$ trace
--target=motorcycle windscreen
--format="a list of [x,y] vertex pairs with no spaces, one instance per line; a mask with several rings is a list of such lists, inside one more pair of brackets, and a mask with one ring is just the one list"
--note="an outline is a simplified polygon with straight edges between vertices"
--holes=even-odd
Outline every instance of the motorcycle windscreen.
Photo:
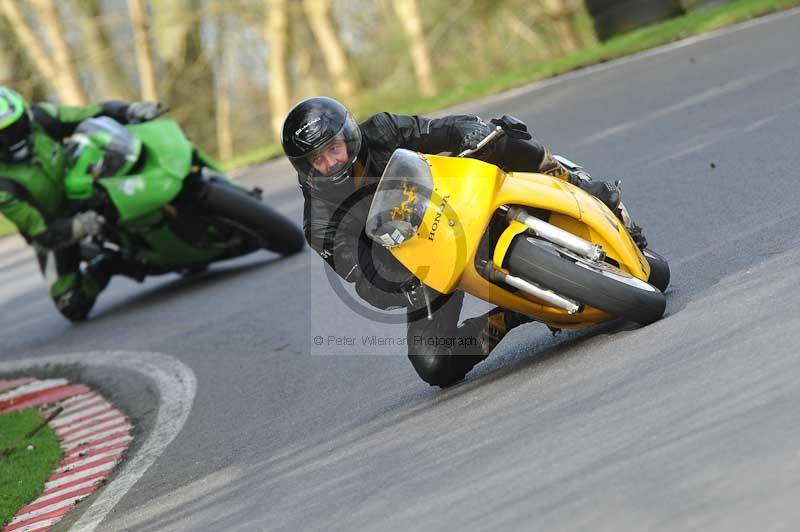
[[366,233],[371,239],[387,248],[397,247],[416,235],[425,215],[432,195],[433,181],[431,170],[428,162],[421,154],[403,149],[397,149],[390,159],[382,176],[372,201],[365,228]]
[[[103,178],[119,175],[124,175],[137,161],[141,152],[141,141],[137,138],[127,129],[123,125],[109,117],[104,116],[87,119],[80,123],[75,132],[74,137],[84,139],[84,143],[91,143],[102,149],[103,153],[102,159],[97,163],[93,171],[96,177]],[[80,156],[80,150],[71,157]]]

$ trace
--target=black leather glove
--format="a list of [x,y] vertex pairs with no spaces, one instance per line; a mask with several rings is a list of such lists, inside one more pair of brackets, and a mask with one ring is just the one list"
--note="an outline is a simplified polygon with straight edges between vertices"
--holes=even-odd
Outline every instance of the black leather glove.
[[502,128],[505,133],[509,138],[521,140],[531,140],[532,136],[528,131],[526,124],[520,120],[510,115],[505,114],[500,118],[495,118],[491,120],[491,123]]
[[71,236],[74,242],[88,236],[93,236],[100,233],[105,223],[105,218],[101,215],[94,211],[88,211],[77,214],[72,218],[71,231]]
[[128,107],[126,113],[127,122],[131,124],[139,123],[155,119],[163,113],[165,108],[160,102],[146,101],[131,103]]
[[[479,143],[491,133],[495,129],[479,119],[472,122],[467,123],[462,126],[463,132],[459,147],[458,153],[468,150],[475,149]],[[490,157],[495,149],[491,143],[478,152],[483,157]],[[477,155],[473,153],[470,157]]]

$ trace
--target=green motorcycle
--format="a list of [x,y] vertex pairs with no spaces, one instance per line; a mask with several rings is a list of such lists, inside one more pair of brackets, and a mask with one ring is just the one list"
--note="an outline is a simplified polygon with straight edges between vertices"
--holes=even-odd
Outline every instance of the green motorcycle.
[[170,272],[189,273],[205,269],[210,263],[239,256],[264,248],[285,256],[299,252],[304,246],[303,233],[296,225],[261,201],[261,190],[247,190],[231,182],[214,163],[188,140],[176,122],[162,119],[125,126],[108,117],[85,119],[66,142],[67,172],[65,179],[66,196],[76,212],[94,210],[107,218],[103,231],[81,245],[83,259],[88,260],[106,248],[143,264],[149,276]]

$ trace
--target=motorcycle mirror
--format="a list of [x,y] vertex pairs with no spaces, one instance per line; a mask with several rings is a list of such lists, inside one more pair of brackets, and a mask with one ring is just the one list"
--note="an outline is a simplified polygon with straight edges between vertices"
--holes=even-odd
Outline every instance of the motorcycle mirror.
[[508,137],[516,139],[526,140],[530,140],[532,137],[528,131],[526,124],[520,120],[510,115],[506,114],[499,118],[492,118],[491,123],[501,127]]

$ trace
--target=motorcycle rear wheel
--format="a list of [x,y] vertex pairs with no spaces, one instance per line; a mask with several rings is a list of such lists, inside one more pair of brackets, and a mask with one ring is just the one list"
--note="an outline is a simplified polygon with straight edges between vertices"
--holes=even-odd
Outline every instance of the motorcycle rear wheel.
[[511,273],[575,301],[601,310],[615,316],[644,325],[654,322],[661,318],[666,308],[666,297],[655,287],[609,264],[593,265],[586,261],[577,260],[560,251],[552,244],[538,239],[521,235],[515,239],[509,250],[507,265]]
[[260,236],[264,248],[283,255],[295,254],[304,248],[304,236],[301,230],[293,222],[264,203],[244,189],[232,183],[219,179],[214,179],[205,183],[198,197],[198,202],[200,206],[214,214],[234,221],[252,230]]

